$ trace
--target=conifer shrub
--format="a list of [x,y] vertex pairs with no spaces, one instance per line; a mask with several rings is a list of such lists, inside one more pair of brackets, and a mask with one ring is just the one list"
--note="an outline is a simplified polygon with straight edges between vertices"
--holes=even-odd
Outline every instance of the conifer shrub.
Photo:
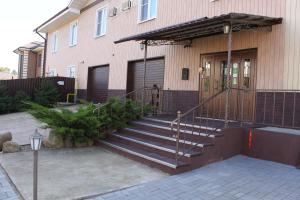
[[64,139],[69,138],[74,142],[84,142],[90,139],[94,139],[101,138],[100,126],[100,122],[97,117],[93,112],[95,106],[91,104],[83,107],[79,107],[77,111],[72,111],[64,108],[58,109],[52,109],[39,105],[35,103],[29,103],[31,110],[29,111],[34,117],[47,124],[46,127],[52,129],[55,134],[61,135]]
[[52,107],[58,102],[60,95],[55,85],[50,81],[42,81],[42,82],[39,88],[37,89],[36,90],[34,96],[34,102],[36,102],[36,103],[46,107]]
[[24,111],[29,108],[28,104],[24,103],[29,101],[32,99],[26,94],[27,93],[21,90],[18,91],[17,91],[13,98],[11,109],[13,109],[10,111],[15,112],[17,112]]
[[0,84],[0,114],[6,114],[10,112],[11,111],[12,101],[12,97],[8,94],[8,90],[6,86]]

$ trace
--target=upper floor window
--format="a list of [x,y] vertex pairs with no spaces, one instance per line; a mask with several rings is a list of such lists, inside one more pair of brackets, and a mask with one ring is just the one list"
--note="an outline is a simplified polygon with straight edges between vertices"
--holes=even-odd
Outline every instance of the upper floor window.
[[97,37],[105,35],[106,31],[107,23],[107,8],[102,8],[98,10],[97,9],[96,22],[96,31],[95,36]]
[[58,51],[58,34],[56,31],[53,35],[52,42],[52,52],[55,53]]
[[155,18],[156,18],[157,14],[157,0],[140,0],[140,8],[139,21],[141,21],[141,22]]
[[76,70],[75,66],[71,66],[69,67],[68,68],[68,74],[67,74],[69,78],[75,78],[76,76]]
[[73,46],[77,45],[77,41],[78,29],[78,23],[77,21],[73,23],[72,23],[70,27],[70,31],[69,42],[69,46]]

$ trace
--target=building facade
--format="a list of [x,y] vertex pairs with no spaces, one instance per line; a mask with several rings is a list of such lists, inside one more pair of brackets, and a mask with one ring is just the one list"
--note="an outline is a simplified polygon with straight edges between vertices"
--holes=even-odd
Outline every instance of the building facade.
[[43,67],[44,47],[44,43],[40,42],[32,42],[30,43],[25,45],[17,48],[17,49],[13,52],[19,55],[18,64],[18,78],[21,79],[31,78],[42,77],[43,75]]
[[[114,42],[126,37],[206,17],[208,19],[230,13],[240,13],[277,18],[282,18],[282,23],[258,29],[237,31],[233,33],[232,48],[232,86],[256,91],[252,97],[248,97],[246,104],[252,104],[247,108],[250,118],[282,123],[300,124],[300,118],[295,110],[299,109],[296,104],[300,96],[295,91],[300,89],[300,15],[297,11],[300,7],[300,2],[293,0],[188,0],[133,0],[129,1],[111,0],[72,0],[66,8],[37,28],[39,32],[46,33],[48,37],[46,71],[63,76],[76,77],[77,82],[78,96],[84,98],[95,101],[103,101],[109,96],[124,94],[142,86],[143,70],[144,46],[140,42],[132,41],[116,44]],[[224,87],[226,76],[228,41],[226,33],[193,39],[182,45],[148,46],[148,59],[146,77],[146,86],[157,85],[164,92],[165,110],[169,112],[184,111],[199,103],[205,97],[209,97]],[[291,111],[283,106],[292,103],[293,120],[285,116]],[[257,115],[262,106],[265,111],[261,115]],[[270,112],[266,111],[268,104],[272,107]],[[239,105],[239,99],[230,103]]]

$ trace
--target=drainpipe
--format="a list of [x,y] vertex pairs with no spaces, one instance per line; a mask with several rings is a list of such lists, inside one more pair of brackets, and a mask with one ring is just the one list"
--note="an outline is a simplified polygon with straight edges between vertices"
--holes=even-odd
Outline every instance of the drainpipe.
[[39,33],[37,29],[34,30],[36,34],[37,34],[42,38],[44,39],[44,48],[43,63],[43,70],[42,77],[45,78],[46,64],[47,48],[48,38],[48,34],[47,32],[45,37]]

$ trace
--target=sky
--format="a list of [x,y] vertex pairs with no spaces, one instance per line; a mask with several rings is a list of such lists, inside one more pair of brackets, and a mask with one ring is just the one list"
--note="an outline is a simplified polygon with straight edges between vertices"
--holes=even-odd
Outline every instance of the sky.
[[0,67],[9,67],[12,71],[13,69],[17,70],[18,66],[18,55],[12,52],[18,47],[33,41],[43,41],[43,39],[32,31],[37,27],[45,21],[67,6],[70,0],[9,0],[2,2],[0,14]]

